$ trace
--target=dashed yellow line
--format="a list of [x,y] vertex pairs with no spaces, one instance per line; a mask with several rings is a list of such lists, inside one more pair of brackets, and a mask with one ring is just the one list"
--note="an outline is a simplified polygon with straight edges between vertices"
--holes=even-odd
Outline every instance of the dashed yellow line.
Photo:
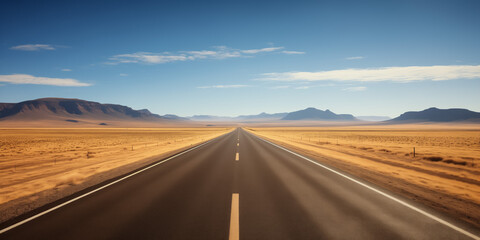
[[233,192],[232,197],[231,214],[230,223],[229,240],[239,240],[239,195],[238,193],[234,193]]

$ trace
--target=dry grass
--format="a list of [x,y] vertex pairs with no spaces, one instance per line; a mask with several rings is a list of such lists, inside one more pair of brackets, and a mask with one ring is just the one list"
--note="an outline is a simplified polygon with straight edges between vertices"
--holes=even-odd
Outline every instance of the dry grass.
[[[226,128],[157,128],[153,129],[0,129],[0,205],[10,202],[23,197],[32,196],[31,201],[39,200],[35,194],[53,189],[58,192],[73,185],[80,185],[86,180],[95,175],[103,174],[113,169],[134,163],[141,163],[146,159],[200,143],[226,133],[232,129]],[[1,216],[0,220],[5,220],[6,216]],[[115,176],[104,176],[101,180],[106,178]],[[56,197],[46,196],[51,200]]]
[[[410,126],[410,128],[400,128],[394,126],[375,129],[374,127],[300,128],[249,128],[253,133],[294,149],[365,179],[446,212],[479,226],[480,211],[480,128],[469,129],[446,127],[435,129],[430,126],[427,130],[421,126]],[[412,155],[415,146],[415,157]]]

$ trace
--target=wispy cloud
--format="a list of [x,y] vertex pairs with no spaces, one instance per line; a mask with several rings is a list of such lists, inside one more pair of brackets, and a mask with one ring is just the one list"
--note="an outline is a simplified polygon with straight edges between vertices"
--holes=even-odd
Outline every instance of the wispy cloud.
[[178,61],[184,61],[188,60],[188,56],[184,55],[163,55],[155,54],[147,52],[136,52],[138,53],[128,54],[124,54],[116,55],[108,59],[112,61],[113,62],[109,62],[110,64],[127,63],[146,63],[155,64],[171,62]]
[[351,87],[345,88],[343,89],[344,91],[355,92],[364,91],[368,88],[361,86],[357,87]]
[[66,69],[61,69],[61,71],[68,72],[72,71],[73,70],[69,69],[64,68]]
[[200,59],[221,59],[245,57],[251,57],[257,54],[264,53],[270,53],[274,52],[288,54],[293,54],[292,52],[299,54],[301,52],[289,51],[279,51],[285,48],[283,47],[272,47],[256,49],[246,49],[246,50],[230,48],[225,46],[218,46],[210,50],[188,51],[181,51],[174,53],[166,52],[160,53],[144,52],[140,52],[125,54],[120,54],[112,56],[106,64],[110,64],[114,65],[122,63],[132,63],[155,64],[184,61],[192,61]]
[[27,51],[32,51],[49,50],[53,50],[57,49],[53,46],[49,44],[27,44],[23,45],[19,45],[11,47],[10,49],[14,50]]
[[282,53],[287,54],[293,55],[296,54],[305,54],[305,52],[297,51],[289,51],[286,50],[282,51]]
[[269,73],[262,74],[262,76],[256,80],[284,81],[288,82],[303,81],[340,81],[363,82],[379,82],[386,81],[407,83],[405,82],[424,81],[437,81],[461,79],[467,79],[480,78],[480,65],[438,65],[434,66],[418,66],[396,67],[373,68],[357,69],[349,69],[325,71],[313,72],[291,72]]
[[270,48],[253,49],[245,50],[241,50],[242,53],[249,54],[255,54],[265,52],[271,52],[279,50],[284,49],[284,47],[268,47]]
[[119,76],[124,77],[128,76],[128,74],[122,73],[120,73]]
[[366,58],[363,56],[354,56],[345,58],[347,60],[358,60]]
[[309,86],[301,86],[299,87],[295,87],[295,89],[299,90],[303,90],[308,89],[311,87]]
[[23,74],[12,74],[10,75],[0,75],[0,82],[3,82],[13,84],[25,84],[48,85],[56,86],[71,87],[79,87],[90,86],[93,84],[85,83],[81,82],[77,80],[68,78],[58,78],[40,77],[36,77],[31,75]]
[[215,88],[219,89],[232,88],[240,88],[249,87],[249,85],[214,85],[210,86],[204,86],[196,87],[202,89]]

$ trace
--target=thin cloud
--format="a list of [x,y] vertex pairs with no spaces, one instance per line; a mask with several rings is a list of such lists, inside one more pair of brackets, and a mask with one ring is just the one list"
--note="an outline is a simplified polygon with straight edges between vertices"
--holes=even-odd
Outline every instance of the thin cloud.
[[120,73],[119,76],[124,77],[128,76],[128,74],[122,73]]
[[347,60],[358,60],[366,58],[362,56],[352,56],[354,57],[350,57],[344,58]]
[[215,85],[211,86],[201,86],[196,88],[204,89],[215,88],[219,89],[232,88],[240,88],[249,87],[249,85]]
[[418,66],[396,67],[373,68],[357,69],[349,69],[325,71],[313,72],[291,72],[269,73],[264,73],[258,80],[273,81],[294,82],[333,81],[368,82],[399,82],[404,83],[418,81],[439,81],[461,79],[467,79],[480,78],[480,65],[438,65],[434,66]]
[[308,89],[311,87],[309,86],[302,86],[294,88],[298,90],[303,90]]
[[152,53],[146,52],[136,52],[138,53],[128,54],[124,54],[116,55],[110,58],[109,58],[114,64],[117,63],[146,63],[155,64],[171,62],[178,61],[185,61],[189,58],[185,55],[160,55]]
[[292,55],[296,55],[305,54],[305,52],[297,51],[289,51],[285,50],[283,51],[282,52],[282,53]]
[[361,86],[357,87],[350,87],[342,89],[345,91],[352,92],[354,92],[364,91],[368,88]]
[[50,50],[54,50],[57,49],[53,46],[49,44],[26,44],[24,45],[20,45],[14,46],[10,48],[11,50],[30,51]]
[[71,87],[81,87],[90,86],[93,84],[85,83],[81,82],[77,80],[68,78],[58,78],[40,77],[36,77],[31,75],[23,74],[12,74],[10,75],[0,75],[0,82],[8,83],[13,84],[25,84],[48,85],[56,86]]
[[253,49],[248,50],[244,50],[240,51],[243,53],[250,54],[255,54],[263,52],[271,52],[279,50],[284,49],[284,47],[271,47],[269,48]]
[[61,71],[68,72],[73,71],[70,69],[61,69]]
[[132,63],[155,64],[160,64],[173,62],[192,61],[202,59],[221,59],[245,57],[251,57],[257,54],[264,53],[272,53],[274,52],[288,54],[299,54],[302,52],[290,51],[279,51],[285,48],[283,47],[272,47],[257,49],[248,49],[244,50],[231,48],[224,46],[218,46],[211,50],[187,51],[181,51],[174,53],[165,52],[163,53],[141,52],[115,55],[109,58],[109,62],[106,62],[106,64],[114,65],[122,63]]

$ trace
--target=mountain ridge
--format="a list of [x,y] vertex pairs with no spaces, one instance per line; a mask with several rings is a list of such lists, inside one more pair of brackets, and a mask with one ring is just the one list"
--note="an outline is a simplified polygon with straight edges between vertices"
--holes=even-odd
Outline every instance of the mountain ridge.
[[452,122],[467,121],[480,122],[480,113],[478,112],[471,111],[467,109],[456,108],[446,109],[441,109],[434,107],[433,107],[420,111],[409,111],[404,113],[397,117],[385,122],[396,122],[394,123],[403,122]]
[[52,119],[69,121],[70,122],[78,122],[78,120],[86,119],[127,121],[162,121],[173,120],[172,114],[166,117],[155,114],[146,109],[139,110],[135,110],[127,106],[116,104],[104,104],[96,102],[72,98],[39,98],[41,99],[30,100],[17,103],[0,103],[0,120],[31,120]]
[[[291,112],[277,113],[269,113],[263,112],[259,114],[251,115],[240,115],[236,117],[225,117],[209,115],[196,115],[189,117],[182,117],[171,114],[161,115],[152,113],[147,109],[143,109],[135,110],[127,106],[116,104],[104,104],[96,102],[73,98],[40,98],[33,100],[29,100],[17,103],[0,103],[0,121],[22,121],[24,122],[42,120],[58,120],[73,123],[77,123],[83,121],[94,121],[104,123],[103,121],[162,122],[176,122],[180,121],[185,122],[193,121],[208,122],[242,122],[247,123],[264,122],[301,121],[360,122],[365,121],[364,117],[356,117],[350,114],[337,114],[329,110],[321,110],[311,107],[301,110]],[[381,121],[381,117],[370,116],[369,118],[377,118],[376,123],[387,124],[429,122],[467,122],[480,123],[480,113],[461,108],[443,109],[433,107],[420,111],[409,111],[402,114],[395,118]]]
[[324,111],[311,107],[305,109],[289,113],[284,118],[283,116],[282,120],[308,120],[337,121],[359,121],[353,115],[349,114],[336,114],[329,110],[328,109]]

